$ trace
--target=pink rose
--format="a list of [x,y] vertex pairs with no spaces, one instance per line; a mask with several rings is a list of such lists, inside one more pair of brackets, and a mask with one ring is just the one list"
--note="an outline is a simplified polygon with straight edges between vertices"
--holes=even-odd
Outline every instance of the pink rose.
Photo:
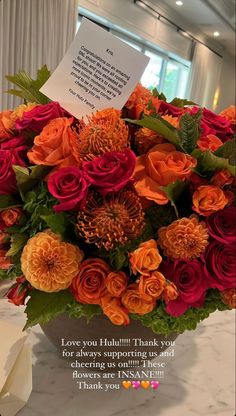
[[12,168],[12,155],[10,151],[8,150],[0,150],[0,195],[9,194],[15,193],[17,188],[16,187],[16,179],[15,174]]
[[230,206],[223,209],[208,217],[207,220],[208,231],[211,237],[223,244],[229,244],[236,243],[236,233],[235,229],[236,219],[236,206]]
[[27,152],[28,148],[25,144],[25,140],[22,136],[18,136],[10,139],[1,143],[0,144],[0,150],[6,151],[10,151],[12,159],[12,164],[15,165],[25,166],[27,163]]
[[65,112],[60,106],[58,102],[51,102],[48,104],[42,105],[38,105],[31,110],[24,113],[22,118],[15,122],[15,129],[19,131],[30,130],[37,133],[40,133],[48,122],[53,119],[63,117],[65,116]]
[[48,190],[55,198],[59,200],[60,204],[53,207],[56,212],[66,211],[78,209],[82,209],[84,205],[86,198],[89,184],[87,179],[84,174],[79,168],[74,166],[62,168],[55,172],[49,177],[48,182]]
[[204,268],[205,272],[208,276],[208,287],[216,288],[222,291],[226,289],[236,287],[236,278],[235,274],[236,268],[235,243],[227,244],[223,244],[217,241],[214,241],[208,245],[205,251],[202,256],[202,259],[204,263]]
[[177,317],[181,315],[188,309],[191,307],[201,307],[203,304],[205,299],[205,295],[207,288],[207,278],[204,269],[203,263],[199,259],[195,259],[187,262],[181,261],[174,261],[176,262],[166,261],[161,264],[160,269],[166,278],[174,283],[178,289],[179,295],[177,299],[170,301],[166,307],[166,312],[172,316]]
[[124,187],[130,180],[134,170],[136,161],[136,157],[134,153],[129,149],[125,149],[124,151],[116,152],[108,152],[92,161],[84,162],[82,166],[84,171],[91,182],[103,196],[111,192],[117,192]]

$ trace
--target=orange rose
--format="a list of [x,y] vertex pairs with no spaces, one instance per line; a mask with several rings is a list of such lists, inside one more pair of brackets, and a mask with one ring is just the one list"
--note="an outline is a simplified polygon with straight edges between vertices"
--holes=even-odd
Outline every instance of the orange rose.
[[11,138],[12,136],[12,131],[14,124],[11,118],[12,111],[8,110],[1,112],[0,113],[0,141]]
[[210,180],[211,184],[219,187],[223,187],[227,185],[231,185],[233,183],[234,179],[234,178],[227,169],[223,169],[214,174]]
[[86,260],[81,263],[78,275],[73,279],[71,287],[72,292],[76,300],[81,303],[88,304],[101,304],[101,299],[106,293],[105,279],[111,270],[106,262],[99,258],[92,258]]
[[5,210],[0,213],[0,216],[4,223],[6,227],[10,227],[16,224],[18,224],[20,219],[22,215],[22,213],[21,209],[17,208],[10,208]]
[[160,298],[165,286],[166,282],[166,280],[162,273],[158,272],[159,271],[155,271],[146,276],[142,275],[139,281],[139,287],[138,285],[140,295],[143,300],[149,301],[156,300]]
[[7,252],[8,251],[4,249],[0,249],[0,269],[5,270],[9,269],[9,268],[12,264],[11,258],[6,256]]
[[153,299],[149,301],[144,300],[141,296],[139,290],[138,284],[136,283],[132,283],[134,284],[129,285],[125,293],[123,294],[122,299],[122,303],[127,309],[130,313],[138,314],[139,315],[143,315],[148,313],[152,311],[156,305],[156,301]]
[[126,289],[128,281],[128,277],[127,276],[124,272],[120,271],[121,272],[110,272],[105,278],[105,284],[107,289],[110,294],[116,297],[120,297],[124,292]]
[[169,282],[169,283],[165,285],[162,295],[163,300],[164,298],[165,303],[167,303],[172,300],[175,300],[178,296],[179,295],[178,290],[176,286],[173,282]]
[[236,124],[236,106],[232,105],[228,107],[221,112],[220,115],[221,116],[225,117],[226,119],[230,121],[232,125]]
[[208,135],[200,138],[197,143],[198,147],[203,151],[205,151],[209,150],[213,152],[217,150],[219,147],[223,145],[223,142],[216,136],[212,134],[210,134]]
[[229,306],[230,309],[236,309],[236,288],[229,288],[231,289],[227,289],[222,292],[221,293],[222,299],[225,304]]
[[129,255],[129,260],[132,271],[136,276],[137,272],[143,275],[148,275],[150,271],[156,270],[159,266],[162,260],[162,258],[159,253],[157,246],[157,244],[153,238],[151,240],[141,243],[137,249]]
[[141,114],[144,110],[148,104],[149,100],[151,100],[153,96],[152,95],[151,91],[146,88],[140,83],[138,83],[136,87],[126,103],[125,106],[129,111],[129,116],[133,118],[139,118]]
[[186,180],[192,173],[192,169],[196,166],[197,162],[194,158],[181,152],[177,151],[173,145],[168,143],[163,143],[152,147],[150,151],[146,155],[142,155],[137,158],[134,175],[136,192],[142,197],[152,200],[161,205],[167,203],[168,199],[165,193],[161,188],[161,186],[165,186],[172,182],[176,181],[177,179]]
[[128,312],[122,305],[120,299],[114,297],[110,295],[107,295],[102,298],[101,299],[101,304],[103,312],[110,320],[113,324],[118,325],[128,325],[130,322]]
[[72,130],[71,125],[73,121],[73,118],[68,119],[68,118],[63,117],[51,120],[43,129],[40,135],[36,136],[34,140],[34,145],[28,153],[28,157],[31,162],[37,165],[58,166],[58,165],[62,166],[75,165],[75,160],[73,156],[72,156],[70,144],[72,137],[77,134]]
[[223,209],[227,205],[229,201],[225,194],[219,187],[212,185],[204,185],[197,188],[193,195],[193,205],[192,209],[201,215],[208,217],[209,216],[219,210]]

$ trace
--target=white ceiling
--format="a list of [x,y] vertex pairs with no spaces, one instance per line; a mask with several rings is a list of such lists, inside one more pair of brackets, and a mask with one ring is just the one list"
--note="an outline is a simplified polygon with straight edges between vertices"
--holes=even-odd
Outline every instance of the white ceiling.
[[[206,43],[218,52],[224,55],[225,52],[235,55],[235,0],[182,0],[184,5],[180,6],[175,5],[175,0],[144,0],[145,2],[150,4],[153,8],[172,20],[178,25],[193,35]],[[213,31],[217,31],[221,34],[218,38],[214,38]]]

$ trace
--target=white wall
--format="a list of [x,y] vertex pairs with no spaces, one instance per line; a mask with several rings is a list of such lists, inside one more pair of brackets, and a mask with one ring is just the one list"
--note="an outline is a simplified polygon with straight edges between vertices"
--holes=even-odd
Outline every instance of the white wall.
[[191,40],[180,35],[173,26],[159,20],[145,10],[139,7],[133,3],[133,0],[79,0],[79,6],[86,8],[97,15],[108,20],[114,24],[129,31],[146,40],[155,44],[161,48],[173,53],[189,61],[192,43]]
[[235,92],[236,88],[235,83],[235,59],[234,57],[229,55],[225,55],[223,58],[223,64],[222,69],[219,86],[219,100],[215,110],[218,112],[222,111],[225,108],[232,104],[235,105]]

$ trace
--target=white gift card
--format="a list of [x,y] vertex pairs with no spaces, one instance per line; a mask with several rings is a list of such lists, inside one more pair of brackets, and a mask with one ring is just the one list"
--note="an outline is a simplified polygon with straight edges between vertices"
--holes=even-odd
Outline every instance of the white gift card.
[[22,333],[22,328],[0,320],[0,332],[1,336],[0,351],[0,416],[14,416],[27,402],[32,389],[32,372],[31,349],[29,345],[27,345],[26,341],[28,337],[28,333]]
[[61,62],[49,79],[43,86],[40,91],[51,99],[60,103],[63,108],[76,117],[79,118],[97,110],[112,107],[116,109],[121,109],[139,81],[146,66],[148,64],[149,58],[125,43],[99,26],[84,18],[83,19],[75,38]]

